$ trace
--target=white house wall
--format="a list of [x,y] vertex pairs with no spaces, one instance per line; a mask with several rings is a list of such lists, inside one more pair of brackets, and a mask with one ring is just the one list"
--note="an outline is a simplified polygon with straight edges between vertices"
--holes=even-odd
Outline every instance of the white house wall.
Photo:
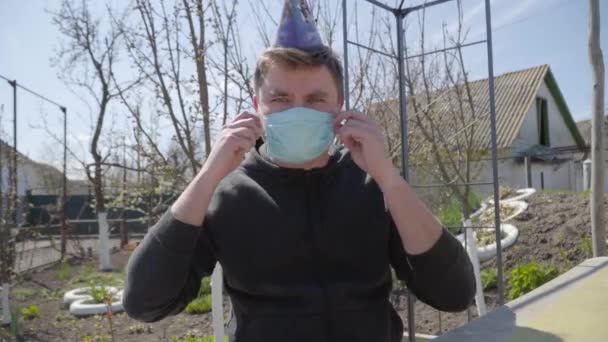
[[[560,113],[556,102],[545,83],[543,81],[536,96],[547,99],[547,106],[549,121],[550,147],[576,146],[576,143],[573,138]],[[512,149],[516,150],[520,150],[534,145],[538,145],[539,141],[536,104],[534,101],[525,116],[524,121],[518,134],[512,145]]]

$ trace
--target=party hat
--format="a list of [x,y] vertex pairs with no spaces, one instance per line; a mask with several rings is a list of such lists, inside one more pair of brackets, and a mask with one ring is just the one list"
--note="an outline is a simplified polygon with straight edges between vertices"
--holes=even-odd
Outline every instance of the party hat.
[[305,50],[309,50],[322,47],[323,43],[320,35],[317,29],[309,7],[306,0],[285,0],[282,16],[277,31],[273,47],[294,48]]

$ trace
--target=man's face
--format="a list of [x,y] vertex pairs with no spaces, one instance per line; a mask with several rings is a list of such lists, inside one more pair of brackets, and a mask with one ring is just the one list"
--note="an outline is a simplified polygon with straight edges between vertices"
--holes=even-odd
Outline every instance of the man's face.
[[275,64],[268,71],[261,84],[257,94],[254,98],[254,107],[258,114],[265,115],[286,110],[295,107],[305,107],[324,112],[335,114],[339,113],[342,105],[340,97],[338,93],[338,89],[329,71],[325,66],[313,67],[299,67],[295,69],[288,68]]

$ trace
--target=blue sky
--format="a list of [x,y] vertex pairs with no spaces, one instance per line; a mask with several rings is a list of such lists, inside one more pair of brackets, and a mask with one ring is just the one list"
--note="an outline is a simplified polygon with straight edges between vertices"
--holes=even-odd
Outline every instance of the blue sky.
[[[587,0],[493,0],[492,5],[494,36],[494,67],[496,75],[515,70],[549,63],[573,115],[578,120],[590,117],[591,75],[587,51]],[[90,135],[90,120],[88,108],[57,78],[57,71],[49,63],[58,43],[58,33],[45,9],[53,9],[59,1],[34,1],[4,0],[0,13],[0,74],[17,81],[68,107],[70,116],[69,131],[70,146],[85,156]],[[44,112],[50,128],[60,134],[61,128],[60,111],[20,91],[18,104],[19,112],[19,150],[34,159],[59,165],[62,147],[50,140],[44,131],[36,128]],[[483,39],[485,35],[483,0],[463,0],[465,24],[470,28],[469,41]],[[447,3],[437,6],[428,12],[426,31],[431,35],[438,36],[443,21],[449,25],[455,22],[455,5]],[[0,104],[3,108],[1,126],[5,136],[11,139],[12,109],[12,89],[6,82],[0,80]],[[486,47],[479,46],[466,50],[467,66],[474,78],[486,78]],[[602,18],[601,31],[605,65],[608,53],[608,0],[600,0]],[[240,29],[244,42],[257,41],[255,30]],[[351,0],[359,3],[359,15],[364,18],[371,8],[361,0]],[[278,18],[280,5],[278,1],[269,8]],[[242,13],[246,13],[250,5],[248,1],[241,0]],[[255,45],[247,46],[252,56],[261,49]],[[115,113],[113,118],[119,125],[124,119]],[[418,4],[423,0],[406,0],[406,4]],[[245,16],[241,25],[252,25]],[[393,0],[385,0],[385,3],[394,4]]]

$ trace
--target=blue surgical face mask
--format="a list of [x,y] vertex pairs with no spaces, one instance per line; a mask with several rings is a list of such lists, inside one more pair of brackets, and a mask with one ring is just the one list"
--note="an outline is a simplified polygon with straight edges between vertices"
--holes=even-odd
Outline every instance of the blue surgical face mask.
[[311,161],[321,156],[330,146],[334,138],[333,125],[333,114],[322,112],[307,108],[301,107],[296,107],[283,111],[270,114],[264,118],[265,139],[265,143],[268,155],[271,159],[292,164],[303,164]]

